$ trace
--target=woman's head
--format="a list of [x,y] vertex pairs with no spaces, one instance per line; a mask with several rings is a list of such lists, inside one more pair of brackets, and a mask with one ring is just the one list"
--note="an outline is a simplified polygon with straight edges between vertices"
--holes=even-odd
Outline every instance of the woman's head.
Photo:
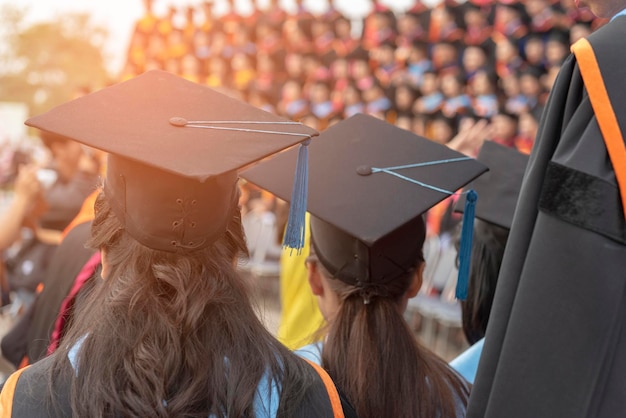
[[[463,403],[467,394],[457,378],[447,368],[443,362],[420,347],[403,316],[409,298],[415,296],[421,287],[424,262],[422,254],[425,227],[421,217],[395,231],[375,248],[365,248],[362,242],[339,231],[327,230],[328,224],[320,226],[321,220],[311,217],[311,255],[307,260],[309,283],[328,325],[322,356],[322,363],[338,386],[342,387],[360,417],[399,416],[432,417],[439,413],[450,417],[454,410],[454,398]],[[392,249],[412,249],[403,255],[412,254],[413,260],[398,258]],[[327,244],[331,236],[341,247]],[[333,254],[327,254],[328,247],[333,247]]]
[[[238,204],[237,169],[314,135],[318,132],[298,123],[285,124],[283,119],[201,85],[161,71],[153,71],[67,103],[28,120],[27,124],[109,152],[105,184],[96,204],[90,246],[102,250],[106,280],[94,281],[94,288],[75,309],[74,322],[52,360],[50,392],[54,391],[60,375],[70,383],[72,412],[76,416],[217,416],[227,411],[230,416],[253,416],[256,391],[263,377],[270,377],[281,389],[280,408],[286,417],[294,415],[283,404],[296,408],[311,383],[309,372],[270,335],[258,318],[252,304],[247,281],[237,273],[235,260],[245,246]],[[279,140],[259,124],[285,133]],[[77,361],[69,365],[68,355]]]
[[[465,401],[467,394],[459,380],[442,361],[421,349],[403,315],[404,301],[418,292],[423,261],[422,250],[425,238],[424,212],[444,198],[445,194],[431,189],[423,181],[454,191],[486,169],[469,159],[443,167],[436,162],[461,156],[446,147],[367,115],[356,115],[327,129],[309,145],[308,153],[310,170],[307,209],[311,215],[311,245],[313,258],[309,259],[310,277],[313,291],[322,301],[321,309],[329,321],[322,356],[322,363],[336,383],[343,389],[360,417],[401,416],[419,417],[450,416],[454,415],[454,400]],[[292,166],[298,156],[291,152],[251,168],[242,174],[244,178],[280,196],[290,194],[291,184],[280,175],[281,168]]]
[[147,247],[163,251],[177,253],[206,247],[220,238],[234,213],[238,211],[237,176],[236,172],[226,173],[201,181],[165,171],[165,170],[124,157],[112,154],[108,159],[106,180],[104,186],[105,195],[113,212],[122,226],[133,238]]
[[419,217],[401,227],[371,246],[317,218],[312,217],[311,224],[311,255],[307,262],[309,270],[309,280],[313,293],[317,296],[321,311],[327,320],[331,320],[344,301],[353,300],[366,305],[378,303],[382,300],[397,304],[402,312],[406,306],[406,300],[415,295],[421,286],[423,265],[422,249],[425,237],[425,225],[423,219]]
[[[99,412],[111,410],[120,411],[126,416],[210,416],[227,409],[237,416],[249,415],[259,382],[268,372],[284,389],[281,396],[294,399],[293,407],[298,404],[308,380],[302,378],[302,370],[259,321],[250,300],[251,296],[247,283],[236,271],[236,256],[246,248],[238,213],[233,213],[224,235],[208,247],[175,253],[151,249],[138,242],[124,229],[109,205],[106,195],[101,194],[96,201],[96,215],[89,244],[102,250],[104,280],[95,284],[94,289],[76,311],[76,322],[64,339],[66,343],[56,357],[55,377],[61,371],[70,347],[78,345],[72,405],[77,416],[99,416]],[[77,390],[88,386],[91,391]]]
[[356,288],[366,303],[377,297],[399,297],[404,290],[394,290],[396,280],[404,282],[403,278],[412,276],[423,261],[422,248],[425,237],[425,225],[422,217],[418,216],[396,229],[373,242],[369,243],[359,236],[355,236],[346,232],[334,225],[312,215],[311,224],[312,252],[320,261],[331,277]]
[[[95,218],[92,224],[92,235],[88,244],[93,248],[101,251],[103,255],[103,278],[116,277],[123,275],[129,271],[142,275],[150,276],[150,266],[155,266],[163,263],[174,262],[179,259],[187,259],[192,264],[198,262],[197,268],[212,268],[217,269],[229,265],[234,266],[239,255],[247,252],[241,221],[240,210],[231,211],[230,220],[222,236],[211,245],[209,251],[203,248],[195,250],[185,250],[175,253],[152,249],[140,243],[124,228],[123,224],[114,212],[108,199],[105,191],[101,191],[94,205]],[[214,265],[219,260],[224,260],[225,264],[220,266]],[[214,255],[219,254],[220,258],[208,257],[208,252]]]
[[[309,169],[307,210],[311,213],[311,228],[312,246],[316,256],[332,277],[358,288],[364,296],[370,294],[375,297],[377,293],[398,278],[416,272],[422,259],[421,253],[425,237],[424,213],[447,196],[440,189],[456,190],[487,169],[471,159],[458,157],[457,153],[444,146],[368,115],[358,114],[327,129],[308,146]],[[293,184],[280,173],[298,159],[296,152],[288,152],[265,164],[258,164],[241,174],[245,179],[279,196],[289,196]]]

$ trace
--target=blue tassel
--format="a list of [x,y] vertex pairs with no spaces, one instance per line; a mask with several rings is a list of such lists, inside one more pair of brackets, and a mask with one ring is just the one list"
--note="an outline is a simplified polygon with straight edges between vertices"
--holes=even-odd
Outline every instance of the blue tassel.
[[304,247],[306,230],[305,219],[307,206],[308,184],[308,146],[311,140],[309,139],[301,143],[297,159],[295,176],[294,181],[288,221],[283,242],[283,246],[288,248],[295,249],[299,255]]
[[475,214],[475,207],[478,196],[474,190],[469,190],[466,196],[465,208],[464,208],[462,229],[459,253],[459,267],[456,291],[456,298],[464,301],[467,297],[469,277],[469,273],[471,262],[471,258],[473,235],[473,230]]

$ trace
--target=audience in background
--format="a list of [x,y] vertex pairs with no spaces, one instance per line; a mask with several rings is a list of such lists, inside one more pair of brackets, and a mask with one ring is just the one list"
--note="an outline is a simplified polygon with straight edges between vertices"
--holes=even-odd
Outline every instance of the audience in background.
[[[569,0],[495,1],[471,0],[463,3],[447,0],[430,9],[418,0],[406,11],[399,13],[376,1],[361,23],[363,33],[355,35],[352,21],[331,6],[321,16],[314,15],[301,0],[292,13],[285,12],[276,1],[263,10],[256,4],[249,16],[238,15],[232,3],[224,16],[215,16],[211,2],[203,2],[200,7],[170,8],[164,16],[156,16],[147,1],[145,16],[138,21],[130,44],[122,80],[152,68],[162,68],[197,82],[238,91],[244,97],[262,97],[264,108],[297,120],[308,120],[322,130],[334,122],[363,111],[435,140],[450,139],[458,133],[460,120],[466,116],[499,120],[505,115],[516,124],[515,131],[497,141],[526,153],[532,148],[532,140],[517,122],[530,114],[537,120],[561,63],[567,54],[569,44],[606,22],[578,9]],[[443,118],[440,113],[446,116],[445,126],[451,134],[440,135]]]

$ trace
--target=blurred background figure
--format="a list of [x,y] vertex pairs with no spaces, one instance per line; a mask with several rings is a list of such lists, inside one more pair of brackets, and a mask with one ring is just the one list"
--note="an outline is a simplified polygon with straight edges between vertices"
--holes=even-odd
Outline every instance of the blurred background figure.
[[40,168],[35,164],[17,166],[18,173],[14,183],[14,193],[12,201],[1,216],[0,223],[0,249],[3,255],[2,260],[3,269],[2,282],[2,306],[10,304],[12,300],[11,292],[16,292],[16,308],[20,310],[31,303],[38,285],[42,280],[45,269],[54,248],[54,244],[40,243],[36,237],[36,233],[41,215],[46,209],[46,204],[43,198],[43,186],[37,175]]
[[[30,305],[40,285],[45,285],[46,270],[53,256],[54,250],[61,241],[63,231],[78,213],[84,201],[96,188],[99,171],[99,161],[92,156],[87,154],[81,145],[68,139],[44,133],[41,138],[51,157],[46,169],[36,163],[21,167],[15,186],[14,203],[5,214],[0,231],[0,248],[4,253],[8,290],[17,292],[18,301],[26,308]],[[3,295],[5,302],[9,300],[9,295]]]
[[[473,383],[491,310],[502,260],[524,174],[528,160],[528,156],[508,147],[489,141],[484,143],[478,155],[477,159],[489,167],[489,171],[477,179],[469,186],[478,193],[479,199],[476,205],[472,253],[467,299],[461,303],[463,330],[466,339],[471,347],[450,363],[464,378]],[[463,210],[464,202],[460,201],[457,205],[458,210]],[[460,236],[456,236],[455,240],[458,249]]]

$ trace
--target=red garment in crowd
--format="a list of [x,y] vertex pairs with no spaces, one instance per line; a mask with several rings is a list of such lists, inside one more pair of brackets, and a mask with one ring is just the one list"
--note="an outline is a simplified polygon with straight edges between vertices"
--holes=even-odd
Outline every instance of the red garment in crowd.
[[60,311],[55,322],[50,344],[48,348],[48,355],[54,352],[58,346],[60,339],[62,338],[67,321],[70,315],[69,311],[73,308],[77,294],[88,280],[93,276],[101,262],[101,256],[98,250],[86,263],[76,278],[71,290],[62,303]]

